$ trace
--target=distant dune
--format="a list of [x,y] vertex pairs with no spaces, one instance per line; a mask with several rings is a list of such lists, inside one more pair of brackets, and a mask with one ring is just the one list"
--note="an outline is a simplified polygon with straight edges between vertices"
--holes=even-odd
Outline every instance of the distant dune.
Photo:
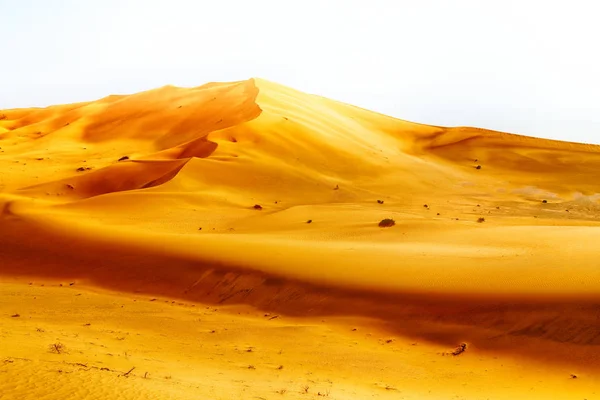
[[[484,351],[600,372],[600,262],[597,249],[600,232],[600,146],[554,141],[467,127],[445,128],[400,120],[258,79],[228,83],[213,83],[194,88],[165,87],[136,94],[41,109],[0,110],[0,262],[1,276],[20,282],[43,279],[80,284],[131,295],[160,296],[201,304],[251,306],[267,312],[302,318],[344,317],[373,318],[394,333],[447,347],[465,341]],[[384,218],[394,219],[395,225],[384,229],[377,225]]]

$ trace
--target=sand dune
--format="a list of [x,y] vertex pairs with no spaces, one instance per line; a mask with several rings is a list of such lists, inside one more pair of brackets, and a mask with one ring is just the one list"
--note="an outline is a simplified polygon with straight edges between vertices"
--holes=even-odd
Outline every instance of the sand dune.
[[[68,314],[59,284],[73,283],[85,293],[110,289],[98,302],[160,297],[196,306],[230,307],[213,326],[232,320],[249,327],[248,342],[277,343],[277,331],[264,330],[260,315],[268,313],[320,326],[309,332],[290,327],[290,337],[326,337],[335,359],[326,368],[313,358],[305,364],[338,383],[327,386],[332,398],[397,397],[396,386],[404,386],[404,398],[437,398],[457,395],[466,398],[572,398],[574,392],[591,399],[600,392],[600,270],[595,249],[600,233],[600,147],[540,139],[474,128],[445,128],[403,121],[259,79],[230,83],[215,83],[188,89],[169,86],[128,96],[110,96],[98,101],[38,109],[3,110],[0,122],[0,269],[5,293],[33,290],[47,300],[42,309]],[[164,339],[163,361],[180,372],[179,386],[163,380],[150,383],[138,375],[128,399],[150,392],[160,397],[187,398],[198,381],[184,374],[186,367],[177,361],[185,348]],[[205,359],[206,351],[195,347],[206,373],[225,373],[206,398],[253,398],[227,391],[229,379],[254,379],[230,365]],[[390,353],[361,340],[346,348],[348,321],[358,321],[381,336],[394,335],[407,343]],[[155,336],[154,325],[166,311],[151,304],[128,330]],[[267,374],[256,380],[253,395],[272,399],[281,378]],[[447,365],[441,349],[452,349],[461,342],[469,343],[468,351]],[[486,368],[495,373],[474,375],[467,385],[456,381],[446,367],[471,374]],[[32,333],[24,320],[8,318],[21,334],[10,334],[11,344]],[[67,323],[55,326],[78,347],[80,329]],[[416,381],[389,372],[408,364],[421,371]],[[20,355],[5,347],[6,356],[26,358],[41,368],[48,361],[38,355]],[[115,376],[87,378],[88,366],[71,381],[100,379],[93,385],[104,385]],[[348,368],[343,360],[378,365],[379,371]],[[8,299],[0,307],[7,315],[20,305]],[[126,368],[101,357],[93,359],[111,369]],[[383,218],[393,218],[397,224],[389,229],[377,227]],[[424,348],[418,355],[405,353],[416,340]],[[130,319],[132,310],[112,310],[116,318]],[[181,326],[178,335],[192,337],[195,328]],[[301,353],[287,357],[287,363],[303,364]],[[238,308],[250,307],[252,317],[238,317]],[[388,382],[372,386],[380,374],[389,375]],[[342,336],[328,336],[327,329],[344,329]],[[100,309],[90,314],[111,325]],[[5,367],[6,376],[27,374]],[[220,339],[224,347],[236,341],[229,336]],[[511,368],[497,370],[498,359]],[[17,399],[26,384],[13,389]],[[175,320],[185,315],[170,308]],[[284,379],[299,379],[298,370]],[[262,362],[274,362],[270,352]],[[303,396],[300,388],[288,396]],[[38,286],[41,280],[55,289]],[[80,355],[93,358],[85,348]],[[29,297],[27,307],[37,308]]]

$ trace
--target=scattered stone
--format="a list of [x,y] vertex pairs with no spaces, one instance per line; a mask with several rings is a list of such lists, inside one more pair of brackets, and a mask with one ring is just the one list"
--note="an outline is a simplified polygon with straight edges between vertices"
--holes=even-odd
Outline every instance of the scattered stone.
[[451,354],[455,356],[457,356],[461,354],[466,351],[467,347],[467,344],[465,343],[461,343]]
[[387,218],[382,220],[381,220],[378,225],[380,227],[391,227],[395,225],[395,221],[393,219]]

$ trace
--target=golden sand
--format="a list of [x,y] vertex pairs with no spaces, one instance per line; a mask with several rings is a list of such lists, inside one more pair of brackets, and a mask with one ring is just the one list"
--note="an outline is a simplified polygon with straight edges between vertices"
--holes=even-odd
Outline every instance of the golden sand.
[[[196,88],[165,87],[128,96],[112,96],[89,103],[0,111],[0,237],[0,399],[198,399],[275,399],[279,398],[386,399],[594,399],[600,397],[600,263],[597,250],[600,237],[600,147],[539,139],[473,128],[446,128],[407,122],[257,79],[239,82],[209,84]],[[377,224],[388,217],[396,224],[384,229]],[[468,345],[460,355],[451,354],[462,342]],[[64,351],[49,346],[61,343]]]

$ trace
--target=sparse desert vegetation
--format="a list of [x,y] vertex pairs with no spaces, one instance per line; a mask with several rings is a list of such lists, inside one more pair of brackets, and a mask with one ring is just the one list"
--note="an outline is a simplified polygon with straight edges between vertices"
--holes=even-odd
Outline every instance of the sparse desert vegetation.
[[48,346],[51,353],[61,354],[66,352],[66,348],[65,345],[59,342],[55,342],[57,343],[53,343]]

